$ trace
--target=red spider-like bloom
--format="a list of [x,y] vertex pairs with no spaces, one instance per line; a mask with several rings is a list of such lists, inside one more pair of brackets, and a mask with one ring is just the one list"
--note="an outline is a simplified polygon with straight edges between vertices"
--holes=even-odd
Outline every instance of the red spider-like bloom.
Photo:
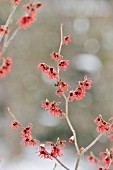
[[58,86],[58,88],[56,92],[56,96],[57,94],[60,98],[61,96],[62,95],[63,95],[65,91],[68,91],[69,85],[64,82],[60,80],[58,80],[56,84],[55,82],[55,86]]
[[50,54],[50,55],[54,61],[58,62],[59,61],[63,58],[63,56],[57,53],[53,52]]
[[[50,158],[48,159],[56,158],[64,155],[61,153],[61,150],[65,147],[65,143],[66,141],[65,140],[61,140],[58,138],[56,143],[55,144],[52,142],[46,142],[47,144],[47,146],[43,145],[45,144],[39,145],[38,151],[35,153],[39,153],[38,156],[42,157],[46,159]],[[47,151],[48,149],[49,151],[50,152]]]
[[99,117],[97,117],[94,121],[97,125],[97,130],[96,128],[97,132],[103,133],[102,134],[106,135],[107,132],[109,132],[109,127],[110,123],[109,122],[105,122],[100,114]]
[[38,152],[35,153],[39,153],[38,157],[39,155],[42,159],[42,157],[46,159],[52,159],[51,155],[46,151],[46,146],[43,144],[39,146]]
[[68,100],[69,102],[73,102],[73,101],[75,98],[75,91],[73,90],[71,91],[70,92],[68,96]]
[[36,16],[36,9],[35,4],[31,3],[30,1],[29,3],[23,6],[26,8],[26,12],[31,16],[33,17]]
[[79,81],[80,88],[81,87],[85,89],[85,90],[89,90],[91,87],[92,80],[89,78],[88,79],[86,75],[84,78],[84,81]]
[[94,157],[90,155],[90,156],[87,157],[88,161],[89,161],[94,164],[97,165],[99,164],[99,161]]
[[82,100],[85,95],[85,90],[83,88],[79,87],[75,89],[74,95],[76,100]]
[[18,129],[22,126],[15,120],[12,120],[14,121],[10,124],[10,128],[14,129]]
[[21,134],[23,138],[30,138],[31,134],[32,124],[28,124],[28,126],[21,131],[20,134]]
[[46,74],[50,79],[58,79],[58,73],[54,71],[54,68],[50,67],[44,63],[40,63],[38,66],[38,70],[40,70]]
[[50,107],[50,103],[46,98],[46,101],[42,101],[42,108],[45,108],[43,109],[48,110]]
[[107,168],[103,168],[102,167],[98,168],[98,170],[107,170]]
[[4,70],[1,66],[0,68],[0,78],[2,78],[6,75]]
[[65,142],[67,141],[63,140],[61,141],[58,137],[56,144],[55,144],[52,142],[48,142],[46,143],[50,145],[49,146],[47,146],[51,148],[51,152],[50,155],[55,158],[63,156],[63,153],[62,155],[61,151],[65,146]]
[[0,28],[0,34],[5,35],[7,33],[5,29],[4,30],[4,25],[1,25]]
[[57,106],[61,103],[59,102],[55,102],[57,101],[49,102],[46,98],[46,101],[42,101],[42,108],[43,108],[49,111],[49,113],[53,116],[57,116],[59,119],[62,115],[62,118],[65,117],[65,113],[59,108]]
[[58,79],[58,73],[54,71],[54,70],[51,66],[46,74],[50,79]]
[[59,108],[50,108],[49,111],[52,116],[57,116],[59,119],[61,116],[61,114],[63,118],[65,116],[65,112],[64,114],[63,111]]
[[70,94],[68,96],[68,101],[71,102],[75,99],[78,100],[82,100],[86,93],[86,90],[90,89],[91,85],[91,81],[92,83],[91,79],[87,78],[87,76],[85,76],[84,79],[84,81],[79,81],[79,87],[78,87],[74,90],[70,91]]
[[63,70],[64,71],[68,70],[67,69],[68,63],[69,65],[69,60],[61,60],[59,64],[58,63],[58,68]]
[[3,63],[2,68],[4,69],[5,73],[9,73],[11,69],[12,65],[12,63],[13,63],[11,58],[7,57],[8,58],[3,58]]
[[43,72],[46,73],[49,71],[49,66],[44,63],[40,63],[37,68],[39,68],[37,69]]
[[18,22],[17,22],[19,25],[20,29],[26,29],[31,26],[31,22],[32,24],[35,20],[35,18],[29,15],[30,16],[23,16],[22,18],[18,19]]
[[[113,158],[113,148],[109,149],[111,150],[106,149],[106,152],[101,152],[100,155],[102,158],[102,163],[108,166],[110,165],[111,161]],[[112,165],[112,164],[111,163],[111,165]]]
[[42,3],[38,3],[35,5],[37,9],[41,7],[42,5]]
[[63,44],[68,45],[69,42],[71,42],[70,36],[65,36],[63,40]]
[[36,146],[36,141],[32,139],[31,140],[28,136],[27,138],[22,138],[22,142],[24,146]]

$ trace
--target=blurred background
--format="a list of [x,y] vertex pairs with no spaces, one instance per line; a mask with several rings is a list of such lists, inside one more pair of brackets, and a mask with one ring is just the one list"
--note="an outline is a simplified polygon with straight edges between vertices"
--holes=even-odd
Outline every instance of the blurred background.
[[[62,53],[65,59],[71,60],[67,72],[61,72],[61,78],[71,86],[71,90],[76,88],[79,80],[82,80],[85,75],[92,78],[93,82],[91,90],[87,92],[86,97],[81,101],[75,101],[69,104],[69,113],[71,121],[77,132],[78,142],[80,147],[86,147],[97,137],[96,126],[93,122],[96,117],[101,113],[106,121],[113,115],[113,35],[113,0],[42,0],[43,6],[38,11],[37,20],[28,30],[20,30],[4,55],[13,59],[13,66],[11,72],[4,78],[0,79],[0,152],[3,157],[0,166],[1,170],[19,170],[30,170],[28,169],[37,170],[52,169],[54,166],[54,161],[50,161],[41,159],[36,155],[36,147],[23,147],[21,144],[21,139],[17,131],[9,129],[9,125],[12,121],[12,119],[8,113],[7,106],[9,106],[16,117],[25,127],[30,121],[33,125],[33,136],[41,141],[41,143],[45,143],[45,141],[56,141],[57,137],[67,140],[72,134],[65,120],[60,120],[54,117],[51,117],[49,113],[41,108],[41,101],[47,99],[51,101],[55,100],[61,102],[60,108],[65,112],[65,106],[64,99],[60,98],[55,95],[56,88],[54,86],[54,82],[49,80],[44,74],[37,70],[37,65],[40,63],[46,63],[49,65],[56,67],[54,61],[51,60],[50,53],[54,51],[57,52],[59,47],[60,37],[60,24],[64,23],[64,35],[71,35],[72,42],[67,46],[63,46]],[[67,145],[64,156],[62,159],[69,167],[73,168],[75,163],[76,155],[75,150],[73,145],[67,142]],[[0,0],[0,25],[5,24],[10,10],[10,5],[8,1]],[[111,147],[112,143],[106,137],[102,137],[96,145],[91,150],[97,155],[106,149]],[[14,16],[14,30],[17,26],[16,23],[18,18],[24,14],[23,4],[27,3],[30,1],[24,0],[18,8]],[[84,157],[79,170],[87,169],[88,170],[95,170],[98,168],[89,164],[86,157]],[[56,170],[62,169],[59,165]]]

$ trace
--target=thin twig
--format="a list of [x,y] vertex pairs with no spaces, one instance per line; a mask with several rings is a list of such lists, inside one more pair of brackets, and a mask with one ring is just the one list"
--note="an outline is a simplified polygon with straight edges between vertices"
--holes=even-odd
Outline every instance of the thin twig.
[[63,22],[60,27],[61,33],[61,38],[60,45],[58,53],[60,56],[62,46],[63,44]]
[[7,109],[8,111],[11,116],[12,118],[13,116],[13,119],[17,121],[21,126],[23,129],[25,128],[16,118],[12,112],[10,108],[11,107],[7,107]]
[[11,42],[14,38],[19,30],[19,26],[12,35],[5,44],[4,48],[2,52],[2,56],[6,51],[6,50]]
[[61,162],[56,158],[55,159],[61,166],[67,170],[71,170],[68,168]]
[[[9,25],[11,20],[12,20],[12,16],[13,16],[16,10],[17,7],[18,6],[14,5],[12,11],[11,11],[9,16],[4,27],[5,30]],[[2,35],[4,34],[0,35],[0,43],[2,39],[4,35]]]
[[108,164],[107,170],[109,170],[109,167],[110,169],[112,162],[113,164],[113,161],[111,159],[109,166]]
[[[4,40],[2,48],[2,52],[1,59],[4,54],[10,42],[10,40],[8,44],[8,42],[9,32],[4,36]],[[11,18],[10,17],[9,25],[12,25],[13,21],[13,14]],[[11,5],[10,13],[11,13],[14,7],[14,4],[13,6]]]
[[[24,130],[25,128],[16,118],[12,112],[10,108],[11,107],[7,107],[8,111],[11,116],[12,118],[13,116],[13,119],[17,121],[21,126]],[[61,166],[67,170],[71,170],[65,166],[61,161],[56,158],[53,157]],[[33,138],[33,136],[30,137],[35,140],[38,146],[39,145],[40,145],[37,139]],[[49,154],[48,151],[47,153]]]
[[[59,49],[58,51],[58,55],[60,55],[63,43],[63,22],[60,27],[61,36]],[[59,76],[59,72],[60,70],[58,66],[59,62],[57,62],[58,74],[58,78]]]
[[57,166],[56,162],[53,168],[53,170],[55,170]]
[[68,113],[68,100],[65,96],[66,100],[66,119],[69,126],[73,134],[74,138],[74,142],[77,152],[78,156],[79,154],[79,148],[77,142],[76,132],[75,131],[70,121]]
[[81,154],[82,155],[86,152],[94,145],[95,145],[95,143],[103,136],[102,132],[95,140],[82,151]]
[[78,158],[75,166],[75,170],[77,170],[79,166],[81,156],[78,156]]

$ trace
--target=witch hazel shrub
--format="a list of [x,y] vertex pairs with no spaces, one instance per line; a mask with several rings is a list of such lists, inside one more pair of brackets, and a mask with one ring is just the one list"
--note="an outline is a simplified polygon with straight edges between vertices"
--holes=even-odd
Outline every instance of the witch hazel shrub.
[[[94,121],[96,128],[95,128],[97,132],[99,135],[86,147],[82,146],[80,148],[77,140],[78,138],[76,134],[77,129],[74,129],[69,117],[69,111],[68,107],[69,103],[73,102],[76,100],[83,100],[86,95],[87,91],[90,90],[92,82],[91,78],[87,77],[87,75],[83,76],[83,80],[79,81],[77,87],[71,90],[71,86],[65,82],[64,81],[62,77],[60,77],[60,72],[66,72],[69,64],[69,60],[65,60],[65,58],[62,54],[61,51],[63,46],[68,46],[69,43],[71,43],[71,39],[70,35],[63,36],[63,25],[62,23],[60,29],[61,33],[61,39],[58,51],[52,51],[50,54],[50,60],[52,60],[55,64],[56,62],[56,69],[43,61],[41,61],[43,62],[38,64],[37,69],[48,77],[48,79],[52,80],[54,81],[54,85],[56,89],[54,95],[58,96],[58,101],[51,101],[48,99],[44,99],[41,103],[41,107],[45,110],[52,116],[62,120],[62,119],[66,121],[69,127],[72,134],[71,136],[68,136],[68,142],[64,139],[57,138],[55,143],[52,141],[48,141],[44,143],[41,143],[40,139],[35,139],[32,135],[33,125],[29,121],[28,125],[24,126],[17,119],[12,112],[8,106],[8,111],[11,116],[13,119],[10,125],[10,128],[15,130],[19,129],[19,135],[21,138],[21,144],[25,146],[25,147],[30,146],[37,146],[36,153],[36,155],[42,158],[46,159],[55,160],[55,164],[53,168],[53,170],[55,170],[58,164],[63,168],[67,170],[71,170],[68,166],[59,159],[63,156],[63,151],[66,147],[66,143],[69,142],[70,144],[75,146],[75,154],[76,160],[75,165],[73,168],[73,170],[78,170],[79,168],[80,161],[83,157],[87,151],[91,150],[91,146],[92,148],[102,136],[107,136],[105,137],[109,140],[113,141],[113,120],[112,116],[107,122],[101,115],[97,116]],[[105,150],[101,152],[100,152],[98,157],[92,152],[89,153],[91,154],[87,157],[87,161],[91,162],[92,164],[96,165],[95,169],[98,170],[109,170],[113,165],[113,147],[109,148],[105,148]],[[30,24],[26,25],[26,18],[23,18],[19,19],[20,28],[26,29],[29,25]],[[37,9],[37,7],[30,4],[28,4],[25,6],[28,13],[31,13],[30,9],[34,8]],[[65,110],[61,110],[60,107],[63,104],[60,102],[60,98],[64,98],[65,102]],[[9,65],[9,69],[12,62],[7,58],[7,62]],[[35,15],[34,9],[32,12],[32,17],[36,16]],[[25,19],[25,25],[22,24],[24,20]],[[6,63],[5,61],[5,65],[8,67]],[[39,7],[41,6],[40,4]]]
[[[17,20],[15,24],[13,21],[13,19],[15,12],[18,12],[18,7],[21,3],[21,0],[8,0],[10,1],[6,2],[10,4],[10,13],[7,20],[5,25],[0,24],[0,44],[1,42],[0,51],[0,79],[6,76],[11,70],[11,69],[13,62],[11,58],[12,57],[6,56],[5,57],[5,53],[9,45],[14,38],[20,30],[24,29],[25,30],[29,28],[32,24],[33,23],[37,20],[37,14],[38,10],[42,5],[43,4],[36,0],[35,0],[23,5],[24,10],[24,14],[19,18]],[[13,28],[16,23],[16,29],[13,29]]]

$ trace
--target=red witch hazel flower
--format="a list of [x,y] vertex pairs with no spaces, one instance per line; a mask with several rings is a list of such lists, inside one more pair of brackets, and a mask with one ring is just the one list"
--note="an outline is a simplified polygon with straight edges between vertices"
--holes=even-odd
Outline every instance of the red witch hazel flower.
[[47,142],[50,146],[49,147],[51,148],[51,152],[50,155],[55,158],[63,156],[63,153],[62,155],[61,151],[65,146],[65,142],[67,141],[63,140],[61,141],[58,137],[56,144],[55,144],[52,142]]
[[52,159],[51,155],[46,151],[46,146],[43,144],[42,143],[39,147],[37,152],[35,153],[39,153],[38,156],[40,156],[42,158],[48,159]]
[[75,89],[74,95],[76,100],[82,100],[85,95],[85,90],[83,88],[79,87]]
[[65,36],[63,40],[63,44],[68,45],[69,42],[71,42],[70,36]]
[[12,59],[8,57],[6,58],[2,58],[2,66],[0,68],[0,78],[4,77],[6,74],[10,72],[12,65]]
[[65,142],[67,141],[63,140],[62,141],[58,138],[56,143],[55,144],[52,142],[47,142],[48,145],[46,147],[44,144],[40,145],[37,152],[35,152],[40,154],[38,156],[42,157],[46,159],[50,158],[49,159],[60,157],[64,155],[61,153],[61,152],[64,147],[65,147]]
[[49,69],[49,66],[48,65],[44,63],[40,63],[37,68],[39,70],[45,73],[47,73]]
[[22,17],[20,19],[19,18],[17,23],[19,24],[20,29],[26,29],[30,27],[33,22],[35,22],[36,18],[35,19],[36,14],[36,10],[43,5],[40,3],[36,4],[32,4],[31,2],[24,6],[26,9],[26,15]]
[[113,148],[109,149],[111,150],[106,149],[106,152],[101,152],[100,155],[102,158],[102,163],[105,165],[109,166],[111,164],[113,167],[113,163],[112,165],[111,162],[113,159]]
[[5,28],[4,30],[4,25],[1,25],[0,28],[0,34],[5,35],[6,33]]
[[36,141],[32,139],[31,133],[32,125],[33,124],[29,123],[28,126],[23,129],[20,133],[22,136],[22,142],[24,146],[28,146],[28,145],[32,146],[36,146]]
[[59,87],[58,88],[56,92],[56,96],[57,94],[60,98],[62,94],[63,95],[65,91],[68,91],[69,85],[64,82],[63,81],[59,79],[57,82],[56,84],[55,82],[55,86]]
[[58,62],[59,61],[63,58],[63,56],[57,53],[53,52],[50,54],[50,55],[54,61]]
[[69,60],[61,60],[59,64],[58,63],[58,68],[63,70],[64,71],[68,70],[67,69],[68,63],[69,65]]
[[90,155],[87,157],[88,161],[96,165],[98,165],[100,163],[100,159],[99,161],[97,157],[96,159],[96,156],[92,153],[94,152],[90,152]]
[[12,120],[14,121],[10,124],[10,128],[14,129],[18,129],[22,126],[16,121],[18,120]]
[[46,98],[46,101],[42,101],[42,108],[43,108],[49,111],[52,116],[57,116],[59,118],[64,118],[65,117],[65,113],[59,108],[57,106],[61,103],[59,102],[55,102],[57,101],[49,102]]
[[37,70],[40,70],[46,74],[50,79],[58,79],[58,73],[54,71],[54,68],[50,67],[44,63],[40,63],[37,68],[39,69]]
[[6,75],[4,70],[1,66],[0,68],[0,78],[6,77],[4,76]]
[[80,87],[82,87],[86,90],[89,90],[91,87],[92,80],[89,78],[88,79],[86,75],[84,78],[84,81],[79,81],[79,82]]
[[97,132],[103,133],[102,134],[106,135],[107,131],[109,134],[109,127],[110,123],[109,122],[105,122],[102,117],[102,115],[98,115],[100,116],[98,117],[93,121],[97,124],[97,130],[96,128]]
[[78,87],[74,90],[70,91],[70,93],[68,97],[68,101],[71,102],[73,102],[74,99],[78,100],[82,100],[86,93],[86,90],[89,90],[91,87],[92,80],[89,78],[88,79],[86,75],[84,78],[84,81],[79,81],[79,87]]
[[36,16],[36,9],[40,8],[42,5],[42,3],[38,3],[34,4],[30,2],[31,3],[26,4],[24,7],[26,8],[26,12],[30,14],[30,16]]
[[22,136],[22,137],[26,138],[31,136],[31,134],[32,124],[30,123],[29,122],[28,126],[23,129],[20,133]]
[[51,66],[46,74],[50,79],[58,79],[58,73],[54,71],[54,70]]
[[22,18],[18,19],[18,22],[17,22],[19,25],[20,29],[23,29],[21,28],[25,29],[29,28],[31,25],[35,20],[35,18],[32,18],[34,17],[27,15],[29,16],[23,16]]

